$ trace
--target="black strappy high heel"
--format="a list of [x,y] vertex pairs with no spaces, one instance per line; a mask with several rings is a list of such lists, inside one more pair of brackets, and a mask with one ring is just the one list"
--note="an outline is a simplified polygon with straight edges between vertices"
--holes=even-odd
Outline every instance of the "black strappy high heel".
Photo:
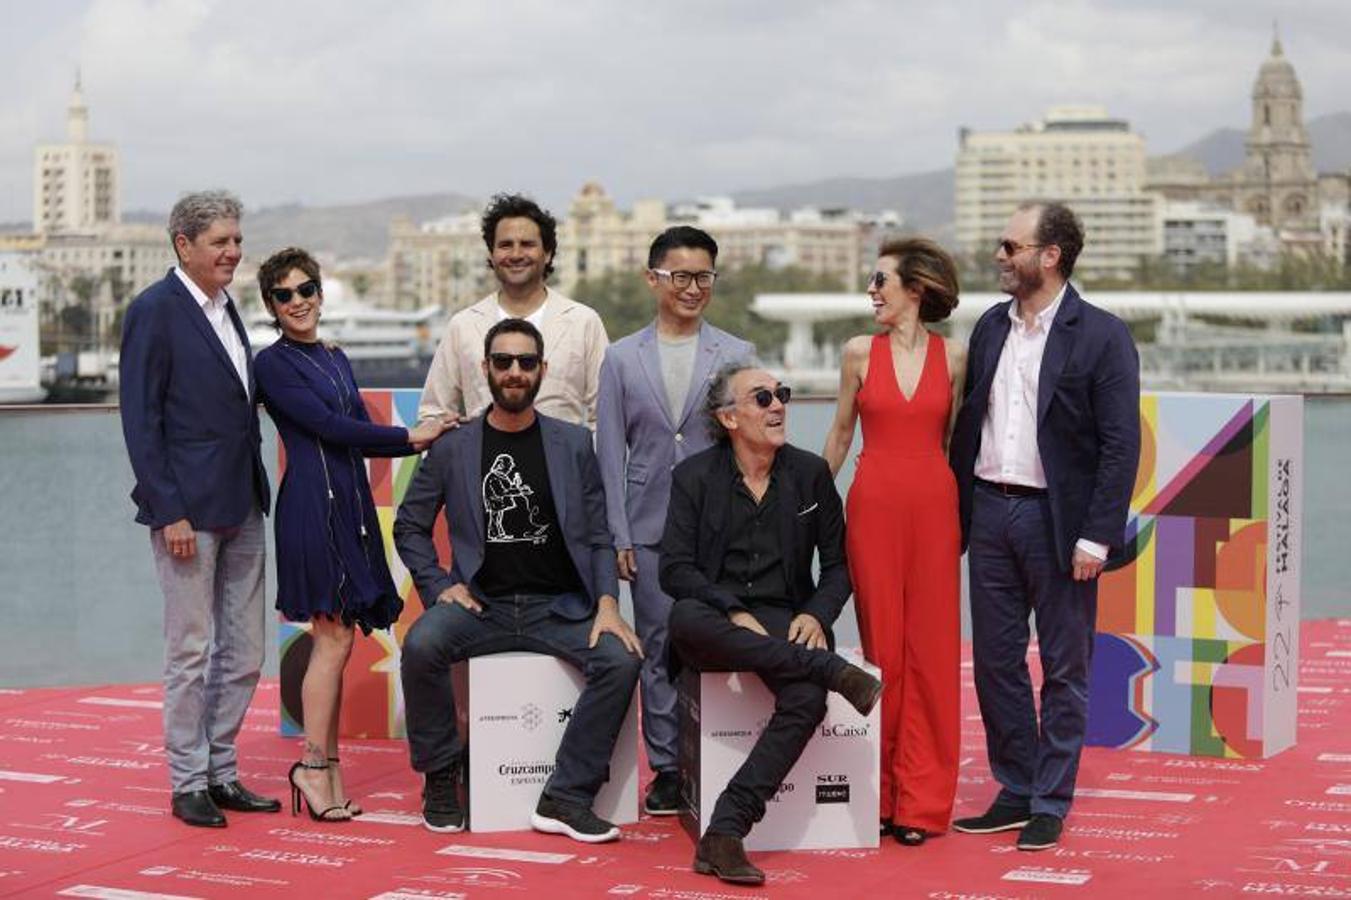
[[[297,783],[295,777],[296,771],[302,768],[312,770],[328,770],[328,763],[320,764],[307,763],[302,760],[295,763],[288,772],[288,780],[291,786],[292,802],[292,816],[298,815],[303,801],[311,819],[318,821],[331,822],[350,821],[351,816],[344,806],[337,805],[331,806],[317,813],[308,797]],[[333,815],[338,814],[347,813],[347,815]]]
[[[344,803],[342,808],[346,809],[352,817],[360,816],[364,811],[362,807],[355,805],[352,799],[348,798]],[[327,759],[330,765],[336,767],[340,766],[340,757],[327,757]]]

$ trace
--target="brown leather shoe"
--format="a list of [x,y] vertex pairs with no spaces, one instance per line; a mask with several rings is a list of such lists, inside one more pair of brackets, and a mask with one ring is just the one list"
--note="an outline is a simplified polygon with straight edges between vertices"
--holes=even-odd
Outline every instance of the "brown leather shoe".
[[706,834],[699,840],[693,864],[693,871],[699,874],[710,874],[729,884],[762,885],[765,880],[764,872],[750,863],[745,853],[742,840],[732,835]]
[[848,663],[835,677],[831,685],[831,689],[842,696],[863,716],[867,716],[876,704],[882,693],[882,682],[860,668]]

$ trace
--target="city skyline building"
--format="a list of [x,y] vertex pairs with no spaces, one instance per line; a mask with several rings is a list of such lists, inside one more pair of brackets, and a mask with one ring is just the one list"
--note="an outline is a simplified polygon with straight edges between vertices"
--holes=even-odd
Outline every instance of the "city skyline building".
[[1171,201],[1197,202],[1250,215],[1258,225],[1272,227],[1286,249],[1329,253],[1344,261],[1348,252],[1346,237],[1351,184],[1351,171],[1319,173],[1314,166],[1312,149],[1304,117],[1302,87],[1292,62],[1286,57],[1279,34],[1274,34],[1268,55],[1260,65],[1250,93],[1250,121],[1245,140],[1245,158],[1238,167],[1212,178],[1200,162],[1176,154],[1149,159],[1145,189]]
[[[674,204],[658,199],[639,200],[628,210],[621,210],[598,182],[589,182],[582,185],[559,224],[554,283],[567,295],[582,281],[617,272],[639,273],[644,267],[652,238],[673,224],[691,224],[708,230],[719,243],[719,268],[726,271],[758,264],[773,269],[795,267],[836,279],[843,289],[860,289],[864,266],[870,265],[879,235],[900,228],[901,216],[893,211],[867,215],[851,210],[804,208],[785,214],[776,209],[737,207],[730,197],[713,196]],[[384,304],[397,309],[416,309],[434,303],[452,312],[481,298],[495,288],[480,231],[480,210],[467,211],[419,225],[402,218],[391,223]]]
[[1088,239],[1075,271],[1082,277],[1125,277],[1135,270],[1142,258],[1157,256],[1160,251],[1156,197],[1143,191],[1146,158],[1144,137],[1132,131],[1126,120],[1110,117],[1103,106],[1084,104],[1051,107],[1043,118],[1005,132],[978,132],[962,128],[955,166],[955,232],[960,251],[980,259],[991,254],[1005,223],[1021,201],[1038,199],[1066,201],[1082,218]]
[[78,71],[66,113],[66,142],[38,144],[34,151],[33,227],[36,232],[46,234],[83,230],[117,224],[121,221],[120,190],[120,171],[117,149],[113,144],[93,142],[89,140],[89,111],[84,99],[80,75]]

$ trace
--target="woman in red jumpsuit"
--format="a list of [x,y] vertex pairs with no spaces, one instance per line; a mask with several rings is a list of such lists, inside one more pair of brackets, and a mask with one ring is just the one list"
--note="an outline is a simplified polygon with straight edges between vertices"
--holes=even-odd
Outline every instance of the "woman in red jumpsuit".
[[965,367],[965,346],[927,330],[924,323],[943,320],[957,304],[958,282],[954,260],[936,244],[926,239],[903,239],[884,244],[868,289],[879,334],[854,337],[845,344],[837,412],[822,455],[837,474],[852,443],[856,420],[862,419],[863,447],[846,504],[848,560],[865,657],[883,672],[880,827],[903,844],[916,845],[948,827],[956,790],[960,735],[959,696],[960,634],[960,539],[956,485],[946,457],[946,444],[959,399]]

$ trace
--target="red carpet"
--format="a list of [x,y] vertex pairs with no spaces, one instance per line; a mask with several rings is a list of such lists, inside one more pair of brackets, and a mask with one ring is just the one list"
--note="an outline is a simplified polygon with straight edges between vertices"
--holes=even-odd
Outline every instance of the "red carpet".
[[[1088,749],[1083,759],[1079,795],[1060,848],[1042,853],[1017,853],[1011,835],[948,835],[913,850],[887,841],[880,850],[758,853],[752,858],[769,873],[766,889],[737,889],[689,872],[692,845],[673,819],[647,819],[624,831],[622,842],[593,848],[536,833],[435,835],[418,826],[420,780],[410,771],[402,742],[350,742],[343,748],[349,788],[368,810],[358,822],[324,825],[282,815],[232,815],[226,830],[191,830],[170,817],[161,746],[157,685],[0,691],[0,896],[151,897],[283,897],[478,898],[546,894],[555,898],[621,896],[699,900],[744,896],[973,898],[1275,896],[1351,899],[1351,619],[1304,623],[1298,747],[1262,763]],[[296,741],[276,737],[277,687],[271,682],[261,688],[241,741],[247,784],[272,796],[287,797],[284,775],[297,753]],[[993,793],[968,669],[964,696],[965,730],[958,815],[982,811]]]

